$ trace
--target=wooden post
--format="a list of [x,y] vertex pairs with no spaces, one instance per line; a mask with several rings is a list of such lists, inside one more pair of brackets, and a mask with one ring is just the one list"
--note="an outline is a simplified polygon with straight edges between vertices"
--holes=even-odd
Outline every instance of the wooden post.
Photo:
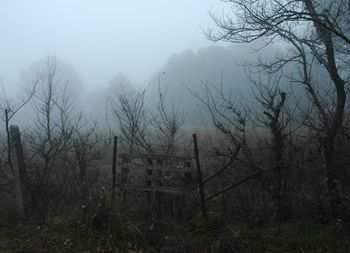
[[11,125],[10,128],[12,147],[14,149],[13,156],[13,166],[15,177],[15,181],[16,201],[17,211],[19,215],[25,215],[26,209],[28,202],[28,191],[26,183],[27,174],[25,166],[24,158],[19,129],[18,125]]
[[114,136],[114,142],[113,153],[112,170],[112,201],[116,200],[115,199],[115,194],[116,178],[116,170],[117,154],[117,136]]
[[197,142],[197,138],[196,134],[193,134],[194,152],[195,157],[196,161],[197,167],[198,183],[200,196],[201,206],[203,217],[207,216],[206,215],[206,210],[204,193],[202,179],[201,169],[199,155],[198,147]]

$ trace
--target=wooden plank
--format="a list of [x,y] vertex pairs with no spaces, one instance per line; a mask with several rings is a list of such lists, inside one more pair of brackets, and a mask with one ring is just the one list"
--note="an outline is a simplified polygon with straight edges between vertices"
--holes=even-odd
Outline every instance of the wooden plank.
[[159,192],[166,193],[183,194],[187,192],[187,190],[186,189],[178,187],[165,187],[161,186],[157,187],[136,187],[133,185],[123,185],[123,189],[126,189],[131,191],[135,191],[152,192]]
[[[121,183],[120,185],[120,189],[140,191],[151,193],[151,192],[170,193],[182,194],[188,190],[185,189],[186,179],[185,174],[192,173],[192,158],[187,157],[163,155],[145,154],[134,154],[120,153],[118,160],[122,167],[128,167],[130,170],[130,176],[134,179],[125,184]],[[139,181],[143,179],[143,183]]]
[[176,156],[168,155],[164,155],[146,154],[133,154],[123,153],[119,153],[119,156],[122,157],[127,157],[131,159],[133,158],[150,159],[162,159],[160,158],[167,159],[174,159],[186,161],[190,161],[193,159],[190,157]]

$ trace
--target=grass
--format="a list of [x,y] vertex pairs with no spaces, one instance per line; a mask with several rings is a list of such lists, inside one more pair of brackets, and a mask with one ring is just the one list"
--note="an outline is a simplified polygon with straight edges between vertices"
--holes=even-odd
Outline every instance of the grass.
[[350,228],[348,224],[331,224],[323,223],[318,219],[307,218],[291,220],[278,224],[248,224],[241,220],[223,219],[220,213],[210,211],[205,218],[199,213],[195,213],[190,217],[180,220],[173,217],[164,216],[157,218],[151,211],[144,202],[129,201],[131,202],[116,203],[112,209],[109,198],[104,188],[97,188],[82,201],[76,204],[43,219],[36,218],[20,219],[15,214],[15,202],[9,198],[2,198],[0,210],[0,253],[77,253],[81,252],[102,253],[142,252],[199,253],[229,252],[258,253],[290,252],[307,253],[345,253],[350,252]]
[[52,253],[67,252],[131,252],[141,248],[143,252],[253,252],[350,252],[349,228],[317,223],[312,220],[291,221],[280,224],[255,227],[244,223],[238,224],[223,223],[216,214],[210,214],[208,218],[204,219],[197,216],[193,217],[190,221],[182,223],[170,218],[156,223],[142,221],[131,223],[127,222],[123,224],[112,217],[107,221],[108,225],[96,231],[92,230],[89,224],[76,224],[76,217],[54,217],[45,224],[41,224],[37,221],[24,221],[13,224],[2,225],[0,233],[0,253],[29,252],[41,253],[48,252]]

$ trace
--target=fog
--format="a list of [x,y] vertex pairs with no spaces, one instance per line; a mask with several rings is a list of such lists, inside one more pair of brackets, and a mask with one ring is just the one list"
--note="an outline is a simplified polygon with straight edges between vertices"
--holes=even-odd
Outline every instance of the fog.
[[202,30],[210,27],[212,22],[207,12],[215,8],[220,8],[220,2],[213,0],[188,0],[167,1],[153,0],[149,1],[93,0],[52,0],[20,1],[1,1],[0,16],[1,46],[0,51],[0,77],[7,90],[13,91],[21,81],[20,74],[48,54],[54,55],[63,62],[72,66],[81,80],[84,88],[90,90],[101,86],[106,87],[113,78],[120,72],[129,77],[133,83],[140,85],[147,83],[154,72],[158,70],[171,55],[189,49],[195,50],[201,47],[213,44],[205,38]]
[[[132,1],[54,0],[50,1],[39,0],[35,1],[19,1],[3,2],[0,11],[0,28],[2,39],[0,50],[0,80],[6,92],[12,96],[19,95],[23,97],[24,91],[35,82],[35,76],[45,65],[46,56],[54,56],[57,60],[58,73],[57,80],[68,85],[76,97],[76,106],[86,111],[91,118],[101,120],[105,119],[107,97],[111,95],[115,87],[121,85],[147,88],[146,102],[150,109],[157,101],[157,93],[159,85],[166,94],[170,103],[176,106],[176,110],[184,113],[188,123],[200,124],[211,119],[208,113],[187,89],[199,94],[204,83],[216,87],[223,83],[224,92],[229,92],[239,102],[249,99],[251,89],[241,65],[246,61],[256,61],[260,55],[266,58],[275,56],[277,52],[283,52],[287,49],[280,45],[272,45],[256,54],[256,49],[263,45],[258,42],[252,45],[232,45],[225,43],[215,43],[207,39],[204,32],[215,27],[209,13],[221,14],[224,6],[222,2],[214,0],[144,1]],[[18,114],[18,121],[32,109],[28,106]]]

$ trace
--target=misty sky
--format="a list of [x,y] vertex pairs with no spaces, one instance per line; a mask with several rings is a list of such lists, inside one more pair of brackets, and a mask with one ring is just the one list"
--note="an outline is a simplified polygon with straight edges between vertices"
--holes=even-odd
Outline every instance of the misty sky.
[[0,77],[7,88],[18,85],[20,72],[48,54],[55,54],[60,60],[73,66],[84,84],[89,88],[97,86],[107,86],[111,79],[121,71],[125,74],[134,82],[140,84],[146,83],[154,72],[161,68],[165,61],[173,54],[188,49],[196,49],[213,44],[205,38],[201,29],[210,27],[212,23],[207,11],[220,8],[220,0],[136,0],[132,1],[120,0],[16,0],[7,1],[2,0],[0,8],[0,30],[1,34],[0,61]]

